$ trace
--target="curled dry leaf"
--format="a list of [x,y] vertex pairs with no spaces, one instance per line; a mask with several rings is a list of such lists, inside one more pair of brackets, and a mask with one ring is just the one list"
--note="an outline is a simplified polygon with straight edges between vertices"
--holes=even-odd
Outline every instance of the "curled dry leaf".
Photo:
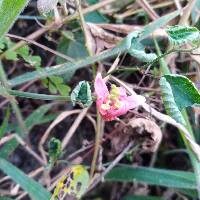
[[148,119],[140,118],[135,119],[135,118],[130,120],[128,124],[125,125],[120,123],[116,125],[116,127],[112,133],[109,136],[111,144],[111,148],[109,151],[109,156],[113,156],[121,152],[130,141],[133,140],[136,144],[140,144],[143,152],[153,152],[157,150],[161,141],[162,137],[162,133],[158,125],[153,121]]
[[136,118],[138,119],[133,119],[129,121],[128,125],[131,127],[130,131],[131,131],[130,133],[136,141],[137,140],[141,140],[142,142],[142,148],[146,151],[151,151],[153,152],[157,150],[161,141],[162,137],[162,133],[160,128],[159,127],[154,121],[148,119],[140,118]]
[[110,33],[99,26],[95,24],[91,23],[87,23],[87,27],[90,32],[91,38],[92,36],[93,44],[93,51],[96,53],[98,53],[104,50],[105,49],[109,49],[115,47],[117,43],[119,43],[122,39],[122,38],[115,35],[111,33]]

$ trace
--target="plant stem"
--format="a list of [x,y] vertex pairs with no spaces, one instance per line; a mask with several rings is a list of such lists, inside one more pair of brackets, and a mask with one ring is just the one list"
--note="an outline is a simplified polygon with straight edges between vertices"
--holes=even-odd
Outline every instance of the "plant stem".
[[[70,96],[66,96],[52,95],[41,94],[26,92],[15,90],[7,89],[9,90],[6,90],[9,94],[17,97],[28,98],[32,99],[45,100],[54,101],[52,100],[67,101],[71,101],[71,100]],[[0,89],[0,95],[1,93],[1,87]]]
[[[20,134],[22,137],[26,137],[25,136],[28,132],[28,130],[25,125],[23,118],[23,117],[19,108],[15,100],[14,99],[10,99],[10,102],[13,110],[15,114],[21,130],[20,129]],[[4,85],[5,87],[9,88],[8,81],[7,83],[7,78],[4,70],[3,67],[2,63],[0,61],[0,79]]]
[[101,138],[101,121],[102,121],[101,117],[99,113],[97,113],[97,129],[95,139],[94,152],[91,166],[90,175],[90,179],[91,181],[93,177],[95,172],[96,167],[96,163],[99,151],[100,144]]

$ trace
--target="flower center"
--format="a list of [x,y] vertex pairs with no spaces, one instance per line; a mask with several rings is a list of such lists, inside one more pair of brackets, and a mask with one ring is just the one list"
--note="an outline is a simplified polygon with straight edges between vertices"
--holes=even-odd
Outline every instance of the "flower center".
[[101,108],[104,110],[108,110],[112,108],[113,109],[119,109],[121,107],[121,103],[119,99],[120,95],[120,91],[119,87],[115,86],[117,85],[112,84],[111,87],[110,94],[108,96],[107,100],[103,105],[102,103]]

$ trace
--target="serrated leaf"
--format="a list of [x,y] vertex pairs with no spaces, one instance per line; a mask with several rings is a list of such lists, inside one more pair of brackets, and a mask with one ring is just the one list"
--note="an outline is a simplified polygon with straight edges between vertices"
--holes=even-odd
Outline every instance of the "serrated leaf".
[[169,115],[179,123],[184,124],[185,124],[185,121],[181,113],[181,112],[176,104],[173,93],[172,89],[170,85],[164,77],[163,76],[160,80],[160,85],[162,96],[162,97],[164,104],[166,110]]
[[183,26],[177,25],[175,26],[171,26],[166,29],[167,35],[168,33],[169,40],[172,45],[182,45],[186,43],[192,43],[193,45],[197,45],[199,42],[200,33],[198,29],[195,27]]
[[71,94],[71,100],[74,106],[77,103],[83,106],[83,107],[87,107],[91,105],[92,103],[92,96],[90,86],[88,82],[86,81],[81,81],[73,90]]
[[43,186],[27,176],[19,169],[13,165],[9,162],[4,159],[0,158],[0,169],[23,188],[32,198],[36,200],[40,200],[45,199],[45,200],[50,199],[50,194],[47,190],[43,188]]
[[114,168],[111,172],[106,175],[105,180],[108,181],[129,182],[137,182],[146,183],[150,185],[156,185],[174,188],[195,189],[197,188],[196,184],[195,177],[194,173],[186,172],[182,171],[170,170],[142,167],[138,167],[136,168],[126,165],[121,165],[118,167]]

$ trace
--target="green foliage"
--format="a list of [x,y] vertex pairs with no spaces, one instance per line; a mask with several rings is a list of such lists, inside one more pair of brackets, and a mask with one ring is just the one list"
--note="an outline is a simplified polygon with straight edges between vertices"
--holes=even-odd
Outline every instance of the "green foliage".
[[61,95],[66,96],[68,96],[71,89],[68,85],[65,84],[63,78],[59,76],[52,76],[48,78],[42,80],[43,86],[44,86],[49,89],[49,90],[52,94],[56,94],[58,91]]
[[174,188],[175,188],[196,189],[196,185],[195,176],[193,173],[180,171],[172,170],[168,170],[152,168],[140,167],[134,168],[130,166],[126,165],[122,165],[120,166],[115,168],[105,177],[106,181],[131,182],[135,181],[136,182],[146,183],[150,185],[156,185]]
[[184,108],[191,106],[200,106],[200,94],[193,82],[186,77],[181,75],[165,75],[164,77],[170,85],[171,86],[175,101],[180,110],[181,110]]
[[132,33],[128,36],[132,37],[131,44],[131,46],[129,50],[128,49],[128,53],[132,56],[135,57],[140,60],[144,62],[150,62],[157,58],[157,57],[155,53],[147,53],[145,52],[145,48],[141,42],[139,41],[139,37],[141,32],[137,31],[136,31]]
[[[86,22],[97,23],[108,23],[109,20],[102,14],[97,10],[98,11],[89,12],[91,13],[86,14],[85,19]],[[86,1],[90,4],[88,5],[93,5],[99,2],[99,0],[88,0]]]
[[10,115],[10,111],[9,106],[6,111],[6,114],[2,123],[0,127],[0,140],[4,135],[8,126],[8,122]]
[[61,146],[61,142],[60,140],[53,137],[49,142],[48,146],[49,162],[52,165],[58,160],[62,152]]
[[89,107],[92,103],[92,98],[91,89],[89,83],[86,81],[81,81],[74,89],[71,94],[71,100],[74,106],[76,103],[81,105],[83,107]]
[[125,197],[121,200],[164,200],[164,199],[160,197],[150,196],[139,196],[133,195],[129,195]]
[[[39,71],[29,72],[15,78],[9,81],[10,86],[16,86],[26,82],[32,80],[40,79],[52,76],[53,75],[61,75],[69,73],[74,70],[80,69],[89,66],[89,65],[101,60],[117,55],[120,53],[126,52],[131,46],[132,42],[132,37],[130,33],[116,48],[115,48],[109,51],[107,51],[99,55],[91,57],[87,57],[73,63],[64,63],[50,68],[46,68]],[[159,18],[159,19],[145,26],[139,38],[140,41],[148,36],[158,28],[165,25],[167,23],[174,18],[180,14],[180,11],[175,11],[177,12],[174,12]]]
[[[53,115],[47,116],[44,115],[49,111],[53,104],[47,104],[42,106],[41,106],[28,116],[25,122],[26,127],[30,130],[35,126],[41,124],[46,123],[54,119],[57,116],[51,116]],[[0,149],[0,153],[1,157],[6,158],[15,150],[18,145],[18,143],[16,139],[13,139],[8,142]],[[7,131],[8,132],[14,131],[18,133],[19,131],[19,127],[15,124],[13,125],[9,125]]]
[[50,199],[50,193],[45,189],[44,189],[42,185],[36,182],[32,179],[25,175],[21,170],[17,168],[9,162],[5,160],[2,158],[0,158],[0,168],[3,172],[9,176],[27,192],[33,199],[37,200],[46,199]]
[[166,110],[169,115],[179,123],[183,124],[185,125],[186,123],[182,115],[180,110],[179,110],[177,105],[176,104],[173,93],[172,89],[170,85],[164,77],[163,76],[160,80],[160,87],[161,89],[162,97],[164,104]]
[[24,8],[28,2],[28,0],[1,0],[0,5],[0,37],[1,39],[3,35],[8,32],[10,28],[17,18],[18,16]]
[[195,86],[187,77],[179,75],[164,75],[160,80],[160,85],[162,93],[164,104],[168,112],[176,121],[180,123],[185,124],[183,118],[181,114],[181,110],[187,107],[192,106],[199,106],[200,104],[200,94],[198,90]]
[[190,43],[194,45],[197,45],[199,42],[199,38],[200,34],[198,29],[196,27],[192,27],[176,25],[177,26],[171,26],[166,29],[167,35],[168,33],[169,40],[172,45],[182,45],[186,43]]

